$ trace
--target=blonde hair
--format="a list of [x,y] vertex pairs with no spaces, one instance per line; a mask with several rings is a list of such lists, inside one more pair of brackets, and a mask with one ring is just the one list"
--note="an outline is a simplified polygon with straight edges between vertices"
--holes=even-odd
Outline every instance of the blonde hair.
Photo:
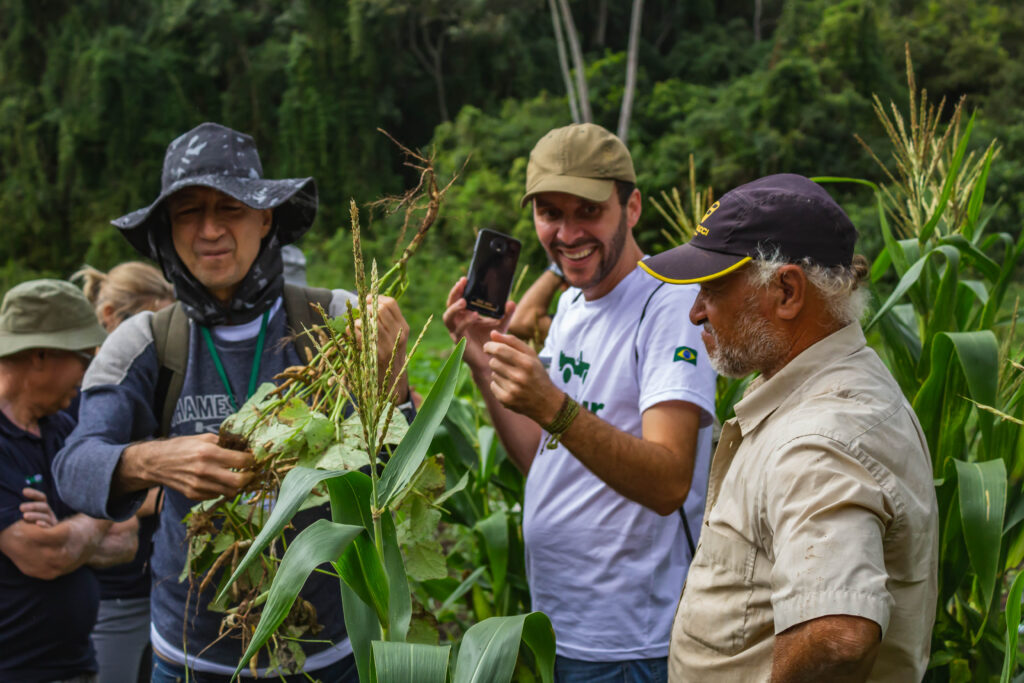
[[101,312],[104,306],[110,305],[113,319],[118,323],[138,312],[145,310],[156,310],[163,305],[174,300],[173,288],[155,267],[145,263],[134,261],[119,264],[106,273],[86,265],[74,274],[70,279],[82,281],[83,292],[95,311],[100,322],[105,323]]

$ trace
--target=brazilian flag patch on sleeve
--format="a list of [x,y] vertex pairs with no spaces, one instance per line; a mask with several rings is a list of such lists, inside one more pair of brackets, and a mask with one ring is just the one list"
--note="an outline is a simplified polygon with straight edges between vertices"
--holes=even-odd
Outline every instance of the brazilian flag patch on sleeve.
[[695,366],[697,365],[697,351],[690,347],[682,346],[675,349],[673,361],[683,361]]

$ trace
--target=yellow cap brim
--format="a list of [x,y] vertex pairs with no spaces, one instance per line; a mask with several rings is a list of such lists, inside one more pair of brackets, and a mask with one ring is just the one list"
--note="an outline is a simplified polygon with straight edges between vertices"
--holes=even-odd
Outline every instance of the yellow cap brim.
[[657,279],[670,284],[695,284],[715,279],[736,271],[752,260],[750,256],[719,253],[695,247],[688,243],[638,262],[642,269]]

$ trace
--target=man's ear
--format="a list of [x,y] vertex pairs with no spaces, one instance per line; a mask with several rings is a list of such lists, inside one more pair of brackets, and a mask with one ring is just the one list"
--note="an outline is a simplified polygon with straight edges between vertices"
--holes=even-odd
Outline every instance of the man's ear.
[[635,188],[631,194],[624,208],[627,213],[627,225],[631,230],[638,221],[641,214],[642,206],[642,198],[639,189]]
[[808,291],[808,284],[806,274],[800,266],[792,264],[788,264],[780,267],[775,275],[774,289],[776,289],[774,306],[777,317],[781,319],[790,321],[796,319],[805,305]]
[[262,239],[266,237],[273,223],[273,209],[265,209],[261,211],[262,217],[260,237]]

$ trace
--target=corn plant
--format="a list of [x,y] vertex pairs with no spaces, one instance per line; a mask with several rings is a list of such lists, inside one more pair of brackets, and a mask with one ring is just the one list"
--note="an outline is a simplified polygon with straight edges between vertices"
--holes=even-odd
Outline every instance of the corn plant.
[[986,180],[1000,149],[993,140],[980,154],[968,151],[975,123],[973,114],[967,120],[961,100],[943,122],[944,103],[929,103],[926,91],[917,92],[908,51],[909,112],[905,117],[894,103],[886,108],[876,96],[874,108],[891,142],[894,172],[868,147],[888,179],[882,186],[860,179],[822,177],[819,182],[856,182],[873,188],[885,247],[871,268],[871,288],[879,304],[864,329],[880,340],[880,350],[919,418],[932,456],[940,515],[939,597],[927,681],[1009,681],[1018,672],[1017,647],[1024,554],[1024,437],[1021,430],[1024,408],[1021,372],[1022,350],[1012,347],[1018,308],[1005,298],[1024,251],[1024,234],[1017,238],[991,228],[995,207],[985,205]]
[[[464,681],[510,681],[522,642],[528,646],[545,682],[553,679],[554,635],[548,618],[539,612],[480,621],[466,631],[453,664],[450,644],[409,642],[413,610],[407,561],[401,549],[396,513],[407,526],[407,541],[427,543],[436,511],[451,494],[436,484],[438,466],[426,457],[433,438],[453,398],[464,344],[457,345],[421,405],[418,415],[393,450],[388,446],[394,408],[393,378],[405,368],[378,368],[375,310],[381,282],[374,263],[368,279],[364,274],[359,237],[358,215],[353,205],[352,215],[358,307],[316,330],[317,356],[308,368],[293,375],[296,398],[285,423],[306,435],[306,418],[321,425],[325,414],[336,439],[318,458],[336,449],[345,451],[344,469],[326,469],[319,460],[311,466],[296,463],[283,478],[273,511],[222,589],[221,596],[265,559],[264,553],[318,488],[325,488],[333,516],[306,527],[290,541],[266,593],[264,605],[236,673],[272,638],[288,636],[280,631],[309,575],[322,564],[329,564],[338,578],[345,620],[361,680],[367,683]],[[281,414],[270,395],[244,405],[237,419],[263,422],[267,414]],[[353,407],[356,425],[344,417],[343,404]],[[343,440],[346,429],[356,431],[356,439]],[[325,402],[325,413],[316,413],[318,398]],[[324,357],[331,359],[326,366],[314,364]],[[300,398],[313,396],[310,409]]]
[[523,560],[524,550],[521,530],[524,478],[508,458],[488,419],[476,390],[467,373],[463,373],[457,398],[453,401],[432,446],[432,451],[443,453],[450,492],[454,492],[446,504],[445,521],[453,532],[454,546],[447,556],[451,577],[442,580],[425,582],[420,586],[423,597],[434,600],[433,613],[440,622],[453,623],[462,630],[474,620],[514,614],[529,607],[530,601]]

